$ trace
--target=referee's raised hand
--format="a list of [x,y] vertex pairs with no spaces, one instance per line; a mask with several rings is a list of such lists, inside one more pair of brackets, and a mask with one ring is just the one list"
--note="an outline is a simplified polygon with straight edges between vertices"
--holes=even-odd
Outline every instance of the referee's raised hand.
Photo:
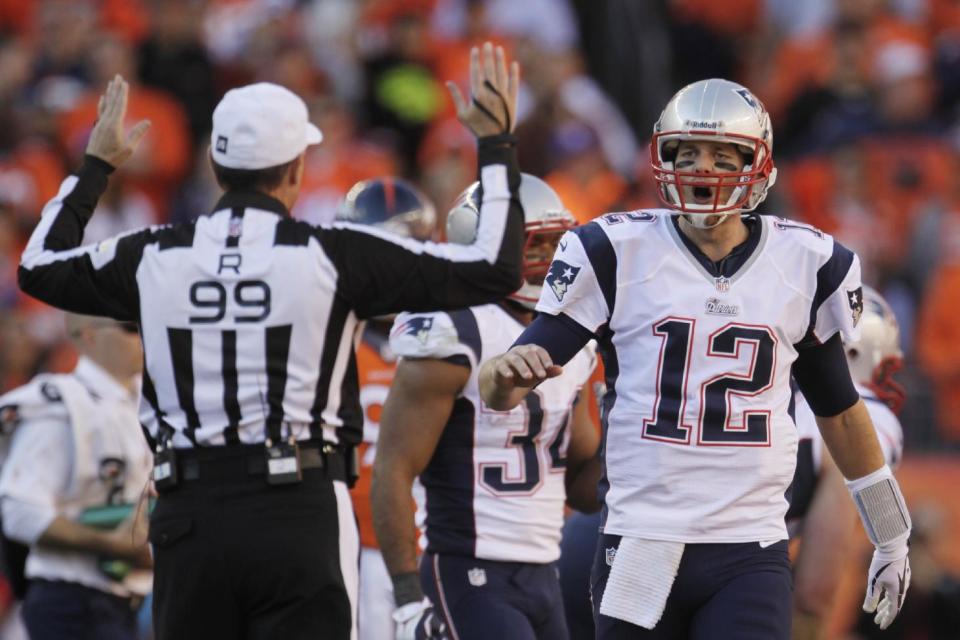
[[446,82],[456,107],[458,118],[477,138],[481,137],[511,133],[515,128],[519,82],[519,65],[515,61],[508,66],[503,48],[494,46],[488,42],[483,45],[482,49],[475,47],[471,49],[470,72],[470,93],[469,100],[465,99],[454,82]]
[[124,132],[124,122],[127,106],[129,85],[120,75],[116,75],[109,83],[98,104],[98,119],[92,130],[86,149],[86,153],[100,159],[117,168],[131,156],[151,125],[150,121],[142,120],[132,127],[129,132]]

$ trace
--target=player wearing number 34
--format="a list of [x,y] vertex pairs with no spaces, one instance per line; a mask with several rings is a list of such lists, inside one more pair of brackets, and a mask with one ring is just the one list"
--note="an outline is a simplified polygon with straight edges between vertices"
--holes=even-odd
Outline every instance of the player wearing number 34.
[[602,534],[596,553],[591,584],[598,638],[789,638],[792,585],[784,520],[797,447],[790,383],[792,373],[812,409],[824,441],[846,480],[867,534],[876,547],[868,577],[864,610],[876,612],[876,624],[885,629],[898,613],[911,578],[906,548],[911,522],[898,485],[888,469],[867,412],[851,381],[841,340],[857,340],[862,303],[859,258],[828,235],[812,227],[753,213],[775,181],[770,116],[746,87],[713,78],[686,86],[670,100],[654,129],[650,154],[665,209],[611,213],[567,233],[560,242],[537,305],[540,314],[507,352],[486,362],[480,373],[481,396],[494,410],[512,408],[537,384],[560,373],[569,359],[591,339],[598,339],[608,381],[603,406]]
[[[524,173],[518,190],[525,217],[524,285],[502,301],[447,313],[400,314],[389,336],[391,347],[402,358],[383,411],[373,477],[372,496],[375,530],[395,588],[397,640],[425,640],[423,635],[404,632],[417,617],[440,616],[450,633],[425,634],[428,639],[488,640],[563,640],[568,639],[556,566],[565,502],[582,511],[596,511],[597,455],[599,440],[581,391],[595,365],[594,345],[588,345],[569,361],[564,376],[546,382],[510,412],[493,411],[480,402],[477,375],[483,360],[508,348],[530,322],[550,262],[562,234],[577,223],[556,194],[544,181]],[[447,217],[447,239],[466,244],[475,237],[480,185],[475,183],[463,193]],[[411,487],[416,478],[423,490],[418,493],[423,534],[419,540],[424,551],[418,566]]]

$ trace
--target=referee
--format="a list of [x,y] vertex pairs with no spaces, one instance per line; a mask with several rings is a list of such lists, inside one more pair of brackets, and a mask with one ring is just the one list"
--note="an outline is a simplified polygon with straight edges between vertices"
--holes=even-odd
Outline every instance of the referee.
[[362,424],[354,349],[364,319],[393,312],[456,308],[497,300],[520,286],[524,219],[517,195],[520,180],[512,136],[519,71],[515,62],[508,71],[503,51],[488,44],[471,53],[471,101],[450,85],[460,120],[478,137],[483,198],[477,241],[471,246],[420,243],[344,222],[318,228],[289,217],[301,185],[306,147],[322,140],[301,99],[281,86],[260,83],[229,91],[214,110],[210,153],[214,171],[225,193],[210,213],[189,224],[148,228],[81,248],[84,229],[114,169],[130,157],[150,125],[144,121],[122,132],[129,85],[118,75],[106,88],[81,169],[63,182],[56,197],[47,204],[20,261],[19,280],[22,290],[60,309],[139,323],[145,354],[140,420],[155,454],[154,479],[160,494],[149,527],[155,554],[154,622],[157,639],[356,638],[358,538],[347,487],[354,472],[352,450],[360,441]]

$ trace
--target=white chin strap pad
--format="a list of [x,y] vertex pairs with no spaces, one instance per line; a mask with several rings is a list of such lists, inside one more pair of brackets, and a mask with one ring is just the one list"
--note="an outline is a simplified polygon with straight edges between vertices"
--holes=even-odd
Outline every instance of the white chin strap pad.
[[[718,226],[728,217],[733,214],[730,212],[723,212],[725,213],[713,214],[682,214],[685,220],[693,227],[701,229],[710,229]],[[717,216],[717,221],[712,224],[706,224],[706,219],[713,216]]]
[[909,536],[912,525],[909,513],[898,484],[889,467],[885,466],[867,476],[846,482],[848,488],[860,515],[868,538],[877,547],[904,543]]

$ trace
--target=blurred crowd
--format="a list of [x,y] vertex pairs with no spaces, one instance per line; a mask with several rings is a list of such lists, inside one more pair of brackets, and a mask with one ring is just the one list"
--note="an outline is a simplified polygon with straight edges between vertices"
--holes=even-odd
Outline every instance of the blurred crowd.
[[331,220],[344,193],[358,180],[391,173],[414,180],[443,212],[475,177],[475,152],[471,138],[456,120],[444,82],[466,85],[469,47],[489,39],[505,46],[523,65],[519,131],[522,168],[547,180],[581,222],[607,211],[659,205],[649,170],[648,135],[662,105],[677,88],[696,79],[720,76],[743,82],[763,99],[772,115],[780,181],[762,211],[806,221],[834,234],[862,256],[865,279],[892,302],[902,328],[907,367],[901,374],[911,397],[904,413],[909,451],[957,449],[960,436],[960,187],[956,169],[960,142],[960,2],[953,0],[288,0],[0,0],[0,391],[23,383],[40,370],[65,370],[75,357],[64,343],[61,316],[18,293],[15,276],[18,255],[43,206],[80,159],[96,110],[96,95],[117,72],[132,82],[129,119],[150,118],[154,127],[134,160],[122,169],[86,232],[89,243],[142,225],[191,219],[208,211],[218,192],[206,160],[211,109],[228,88],[260,79],[285,85],[303,97],[326,139],[308,152],[305,187],[293,215],[319,224]]

